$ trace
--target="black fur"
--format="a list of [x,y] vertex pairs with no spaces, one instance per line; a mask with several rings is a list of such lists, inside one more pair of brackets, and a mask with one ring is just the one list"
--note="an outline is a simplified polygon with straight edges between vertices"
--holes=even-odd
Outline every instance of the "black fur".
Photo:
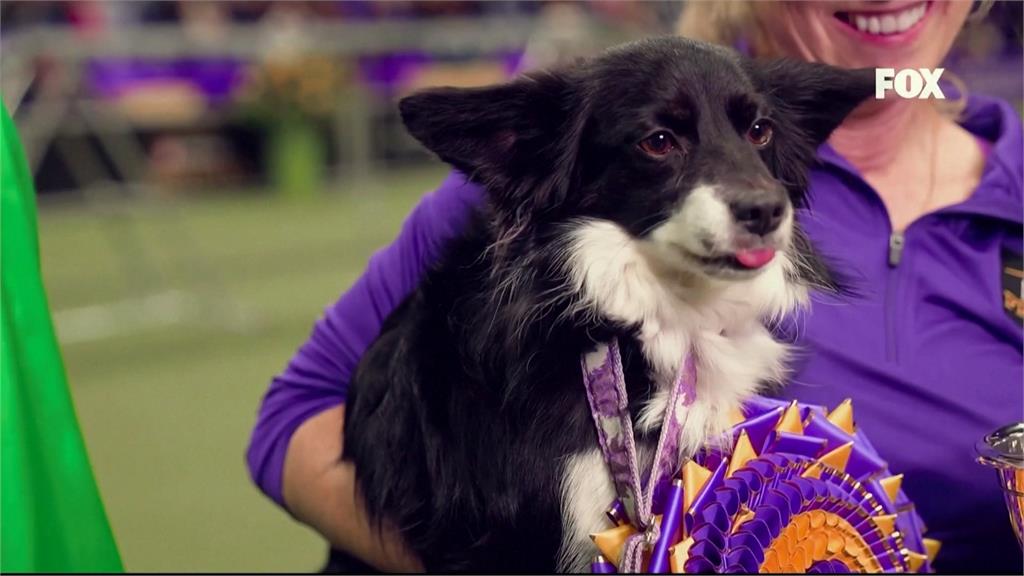
[[[621,326],[577,305],[574,295],[562,290],[567,272],[562,251],[565,222],[584,215],[612,220],[637,237],[649,233],[699,180],[738,183],[737,189],[781,187],[796,205],[801,205],[814,150],[855,105],[874,90],[870,74],[801,63],[754,63],[724,49],[674,37],[629,44],[563,70],[529,74],[502,86],[473,89],[436,88],[402,100],[401,113],[410,132],[436,154],[487,187],[489,202],[412,295],[392,314],[359,365],[348,399],[343,458],[355,461],[360,488],[371,516],[394,525],[430,571],[553,572],[562,534],[560,483],[564,459],[597,446],[579,369],[579,355],[613,335],[620,338],[634,415],[653,390],[632,326]],[[637,143],[655,128],[669,129],[679,141],[680,154],[656,161],[637,150]],[[803,281],[827,288],[833,285],[832,274],[801,235],[797,247],[808,259]],[[773,120],[776,138],[763,152],[755,149],[743,135],[758,116]],[[338,554],[329,569],[362,569]]]

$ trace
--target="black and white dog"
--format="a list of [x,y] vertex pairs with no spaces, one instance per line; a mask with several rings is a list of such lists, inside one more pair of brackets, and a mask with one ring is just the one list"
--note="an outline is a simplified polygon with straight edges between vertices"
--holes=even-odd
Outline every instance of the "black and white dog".
[[472,89],[436,88],[403,99],[400,112],[409,131],[430,150],[486,187],[488,201],[468,231],[448,247],[446,255],[391,317],[357,369],[348,404],[343,457],[355,462],[360,489],[372,517],[395,526],[430,571],[540,572],[584,570],[595,550],[587,534],[608,528],[602,511],[616,496],[599,449],[581,375],[580,355],[615,336],[620,340],[638,447],[649,461],[671,385],[685,349],[695,355],[698,377],[696,402],[691,406],[681,445],[688,453],[728,429],[730,414],[762,384],[783,379],[786,345],[775,341],[765,324],[805,302],[809,288],[836,289],[835,276],[794,224],[794,210],[801,206],[814,151],[853,108],[874,91],[874,74],[800,62],[757,63],[722,48],[675,37],[630,43],[563,70],[532,73],[504,85]]

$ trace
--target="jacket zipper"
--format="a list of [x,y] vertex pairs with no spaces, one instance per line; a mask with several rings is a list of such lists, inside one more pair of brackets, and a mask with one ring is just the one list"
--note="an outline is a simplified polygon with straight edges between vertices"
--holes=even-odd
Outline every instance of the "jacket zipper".
[[891,362],[896,362],[898,359],[897,339],[896,332],[897,328],[895,315],[896,301],[898,286],[898,270],[892,269],[887,273],[885,303],[884,308],[885,322],[886,359]]
[[898,298],[901,278],[900,265],[903,260],[903,255],[906,242],[905,234],[910,225],[902,231],[894,230],[890,233],[888,251],[888,264],[890,269],[887,274],[885,303],[884,305],[887,360],[891,362],[899,362],[899,356],[897,315],[899,311],[899,305]]
[[905,243],[905,240],[903,232],[893,231],[890,236],[889,241],[889,246],[888,261],[890,268],[896,268],[899,264],[902,258],[902,254]]
[[884,304],[886,348],[886,357],[889,362],[899,362],[898,314],[900,313],[899,292],[902,278],[905,273],[900,271],[906,267],[904,260],[904,254],[906,246],[906,234],[913,225],[930,215],[925,214],[907,225],[902,231],[892,230],[890,234],[888,248],[888,262],[889,268],[886,279],[886,291]]

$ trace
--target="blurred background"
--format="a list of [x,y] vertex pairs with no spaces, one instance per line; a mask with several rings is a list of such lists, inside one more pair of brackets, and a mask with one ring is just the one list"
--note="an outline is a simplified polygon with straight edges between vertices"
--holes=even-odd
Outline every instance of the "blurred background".
[[[21,2],[6,0],[0,5],[0,92],[18,127],[37,184],[44,277],[80,420],[104,501],[128,571],[306,571],[320,568],[326,546],[262,496],[248,479],[243,456],[259,402],[269,381],[304,340],[317,316],[360,274],[370,254],[390,240],[417,199],[439,183],[447,171],[403,132],[394,105],[403,94],[430,85],[480,85],[500,81],[523,67],[547,65],[634,38],[671,32],[685,2],[579,1],[575,2],[443,1],[256,2],[148,1]],[[996,2],[987,17],[964,31],[948,64],[973,92],[996,95],[1022,107],[1021,2]]]

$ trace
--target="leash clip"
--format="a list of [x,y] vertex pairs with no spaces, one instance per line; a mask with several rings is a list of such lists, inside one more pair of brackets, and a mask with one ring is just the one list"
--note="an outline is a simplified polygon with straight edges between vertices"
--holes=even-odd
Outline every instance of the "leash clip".
[[652,520],[651,524],[643,531],[643,546],[645,550],[649,551],[653,549],[660,536],[660,530],[658,524]]

